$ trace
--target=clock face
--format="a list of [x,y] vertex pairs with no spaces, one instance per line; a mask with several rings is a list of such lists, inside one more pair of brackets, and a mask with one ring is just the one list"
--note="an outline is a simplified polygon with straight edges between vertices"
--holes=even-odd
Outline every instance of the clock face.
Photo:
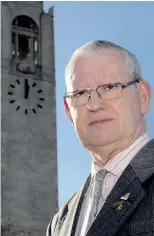
[[43,96],[43,90],[38,88],[38,87],[37,83],[27,79],[21,80],[17,79],[15,82],[15,83],[10,84],[8,89],[9,103],[15,106],[16,111],[23,110],[24,114],[26,114],[26,115],[31,112],[35,114],[37,113],[37,111],[43,108],[43,104],[45,100]]

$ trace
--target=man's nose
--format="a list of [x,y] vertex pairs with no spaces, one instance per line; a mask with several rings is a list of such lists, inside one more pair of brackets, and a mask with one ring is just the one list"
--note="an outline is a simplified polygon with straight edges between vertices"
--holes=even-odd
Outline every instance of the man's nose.
[[97,94],[96,90],[94,90],[90,91],[90,93],[89,98],[87,106],[89,110],[93,112],[97,112],[98,110],[106,108],[106,101],[99,96],[99,94]]

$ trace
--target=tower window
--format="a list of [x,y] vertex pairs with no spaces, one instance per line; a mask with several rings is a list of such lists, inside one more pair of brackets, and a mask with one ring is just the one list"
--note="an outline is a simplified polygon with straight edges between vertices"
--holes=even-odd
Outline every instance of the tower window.
[[18,16],[13,20],[12,25],[12,58],[13,60],[22,61],[27,59],[30,58],[34,65],[38,64],[38,28],[34,20],[31,18],[27,16],[23,15],[20,16]]

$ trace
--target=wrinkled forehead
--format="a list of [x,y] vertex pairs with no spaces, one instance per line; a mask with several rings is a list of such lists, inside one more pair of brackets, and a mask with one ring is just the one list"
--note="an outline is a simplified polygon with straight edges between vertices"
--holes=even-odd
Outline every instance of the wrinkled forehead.
[[98,51],[84,52],[79,52],[72,56],[72,57],[68,65],[66,73],[66,79],[67,91],[71,91],[73,89],[83,88],[91,86],[96,86],[100,84],[112,82],[122,82],[121,79],[127,81],[128,77],[130,77],[130,72],[129,74],[127,69],[126,71],[125,59],[121,52],[116,49],[111,49],[107,48],[109,49],[103,49]]

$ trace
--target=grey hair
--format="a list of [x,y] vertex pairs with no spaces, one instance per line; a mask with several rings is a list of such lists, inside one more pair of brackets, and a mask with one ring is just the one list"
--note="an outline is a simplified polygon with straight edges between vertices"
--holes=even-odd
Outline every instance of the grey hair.
[[97,51],[101,50],[105,48],[111,48],[119,50],[119,51],[124,57],[126,69],[131,73],[134,79],[142,80],[142,74],[141,70],[137,57],[132,53],[126,49],[118,45],[108,41],[104,40],[95,40],[97,41],[92,41],[85,44],[75,51],[67,65],[65,72],[65,76],[66,80],[68,77],[68,73],[71,67],[72,62],[75,57],[79,54],[77,53],[84,53],[93,51]]

